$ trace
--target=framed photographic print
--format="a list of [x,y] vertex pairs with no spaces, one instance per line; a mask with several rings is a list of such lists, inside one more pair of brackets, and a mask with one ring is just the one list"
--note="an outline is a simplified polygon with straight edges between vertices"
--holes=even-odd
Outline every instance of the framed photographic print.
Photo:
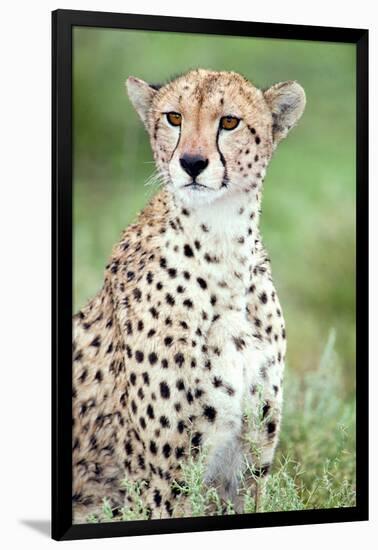
[[57,10],[53,15],[53,170],[53,536],[56,540],[362,520],[368,518],[367,200],[368,30],[350,29]]

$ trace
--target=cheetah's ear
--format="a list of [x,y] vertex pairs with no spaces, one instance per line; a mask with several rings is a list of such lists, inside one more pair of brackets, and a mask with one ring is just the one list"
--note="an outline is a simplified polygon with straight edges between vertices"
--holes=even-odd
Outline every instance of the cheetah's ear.
[[140,79],[131,76],[127,78],[126,84],[127,92],[132,104],[139,115],[148,131],[148,114],[153,98],[156,93],[158,87],[152,86],[144,81]]
[[264,92],[264,96],[267,103],[271,110],[273,119],[273,143],[275,147],[282,139],[286,137],[291,128],[298,122],[303,113],[306,102],[306,98],[304,90],[296,81],[288,81],[287,82],[277,83]]

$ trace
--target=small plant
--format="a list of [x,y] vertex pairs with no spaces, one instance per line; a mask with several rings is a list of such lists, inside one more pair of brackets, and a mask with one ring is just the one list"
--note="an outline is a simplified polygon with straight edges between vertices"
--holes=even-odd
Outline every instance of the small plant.
[[201,450],[197,448],[195,449],[189,446],[189,457],[187,461],[183,463],[181,467],[182,479],[180,482],[174,481],[172,486],[178,495],[185,495],[190,504],[191,512],[191,517],[197,517],[209,515],[221,515],[229,512],[224,510],[217,488],[213,486],[209,486],[204,483],[206,468],[207,450],[203,448]]
[[287,456],[291,458],[285,469],[290,476],[295,478],[298,496],[306,509],[355,506],[355,400],[346,398],[340,365],[334,350],[335,342],[335,333],[332,329],[317,369],[309,372],[300,378],[288,369],[285,375],[285,396],[282,428],[279,447],[276,456],[276,464],[284,462]]
[[305,505],[300,496],[298,489],[301,485],[301,476],[302,472],[298,463],[296,463],[288,457],[284,457],[278,466],[268,479],[263,493],[261,507],[260,511],[265,512],[285,511],[294,510],[301,510],[305,509]]
[[101,512],[99,515],[93,514],[93,513],[87,516],[87,523],[96,523],[109,522],[114,521],[114,512],[116,512],[116,508],[112,508],[110,503],[108,499],[104,498],[102,502]]
[[144,488],[147,487],[147,480],[142,480],[133,482],[125,478],[122,482],[121,486],[126,490],[127,496],[131,498],[132,506],[125,506],[121,508],[121,515],[120,519],[123,521],[132,520],[141,520],[148,519],[149,515],[149,510],[145,505],[143,501],[141,496]]
[[98,517],[94,514],[89,514],[91,515],[87,516],[87,523],[93,523],[91,524],[99,523],[99,521]]
[[102,514],[105,519],[105,521],[109,521],[108,522],[113,520],[113,510],[108,499],[105,498],[103,499]]

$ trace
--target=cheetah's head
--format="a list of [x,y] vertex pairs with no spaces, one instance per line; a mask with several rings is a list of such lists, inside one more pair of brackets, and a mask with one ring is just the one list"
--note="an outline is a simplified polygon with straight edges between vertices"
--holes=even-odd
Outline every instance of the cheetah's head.
[[267,165],[278,142],[285,137],[302,115],[305,105],[305,94],[303,88],[294,81],[279,83],[264,91],[258,89],[242,76],[233,72],[217,72],[200,69],[189,72],[162,86],[154,86],[134,77],[129,77],[126,83],[129,97],[149,133],[155,160],[160,176],[177,198],[186,204],[193,206],[220,200],[233,194],[257,192],[252,194],[258,198]]

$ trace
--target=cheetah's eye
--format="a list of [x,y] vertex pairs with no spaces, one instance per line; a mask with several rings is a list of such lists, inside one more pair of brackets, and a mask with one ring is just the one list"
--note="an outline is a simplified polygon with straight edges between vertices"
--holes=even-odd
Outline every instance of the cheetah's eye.
[[236,117],[229,115],[221,118],[220,123],[220,127],[223,129],[228,130],[232,130],[236,128],[239,124],[240,120]]
[[170,112],[165,114],[169,123],[173,126],[181,126],[181,122],[182,118],[181,114],[174,112]]

